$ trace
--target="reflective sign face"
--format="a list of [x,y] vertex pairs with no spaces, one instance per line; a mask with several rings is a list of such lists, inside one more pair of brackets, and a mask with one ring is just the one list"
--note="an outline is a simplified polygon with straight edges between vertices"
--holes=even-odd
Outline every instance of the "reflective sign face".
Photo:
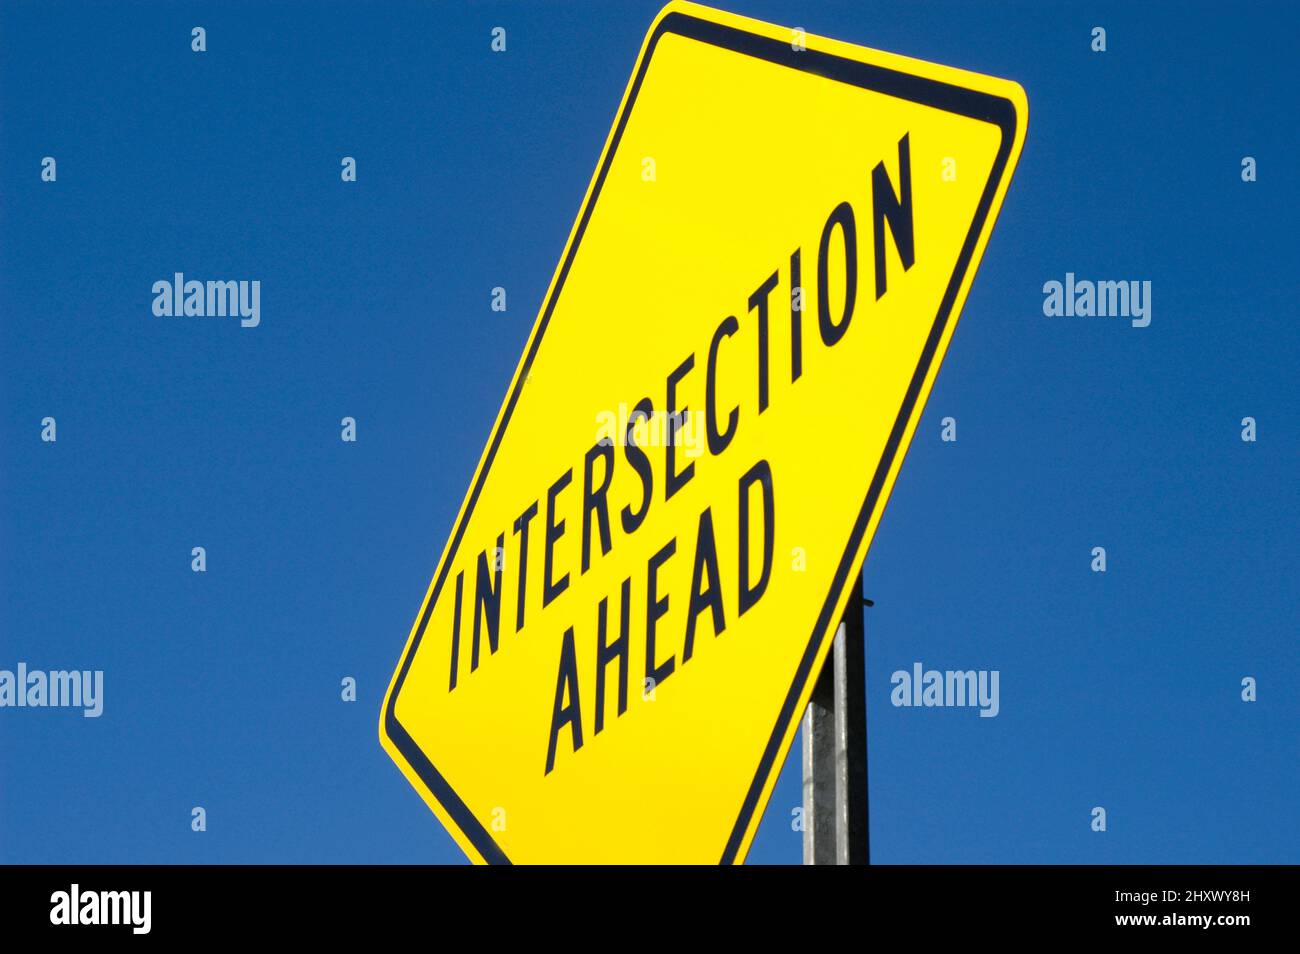
[[496,862],[734,862],[743,860],[860,569],[980,259],[1023,141],[1027,101],[1016,84],[815,37],[689,4],[673,3],[653,23],[559,265],[387,693],[379,727],[383,745],[472,860]]

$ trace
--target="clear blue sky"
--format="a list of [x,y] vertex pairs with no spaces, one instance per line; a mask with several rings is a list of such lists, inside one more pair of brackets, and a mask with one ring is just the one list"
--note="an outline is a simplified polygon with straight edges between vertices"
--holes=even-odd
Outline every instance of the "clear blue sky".
[[[3,4],[0,29],[0,666],[105,669],[105,715],[0,708],[0,862],[463,862],[463,856],[376,742],[377,708],[575,215],[656,2],[571,4]],[[1300,656],[1296,652],[1297,403],[1295,13],[1269,7],[892,3],[727,0],[727,8],[849,41],[1019,80],[1030,97],[1029,137],[999,221],[866,566],[872,845],[878,862],[1300,862]],[[262,324],[153,318],[151,284],[176,272],[262,281]],[[1153,323],[1143,330],[1115,320],[1044,318],[1042,284],[1066,275],[1153,282]],[[918,661],[935,668],[999,670],[1001,713],[891,707],[889,674]],[[749,860],[789,864],[801,858],[789,811],[800,801],[797,747],[780,780]],[[343,415],[360,422],[356,445],[338,440]],[[508,53],[489,52],[489,30],[507,27]],[[359,182],[339,182],[343,155],[357,157]],[[1089,572],[1092,546],[1107,547],[1108,573]],[[488,310],[494,285],[510,292],[505,316]],[[207,574],[190,572],[190,548],[207,547]],[[189,831],[193,805],[208,809],[208,832]],[[355,706],[338,699],[345,675],[360,684]],[[58,418],[57,444],[39,441],[44,416]],[[939,441],[942,417],[958,419],[958,442]],[[189,51],[194,25],[207,28],[208,53]],[[57,158],[57,183],[40,182],[41,157]],[[1108,29],[1107,53],[1088,49],[1094,25]],[[1258,702],[1240,701],[1242,677],[1258,678]],[[1244,155],[1258,158],[1258,182],[1240,181]],[[1091,832],[1089,810],[1107,808],[1108,832]],[[1258,419],[1258,442],[1239,439],[1245,415]]]

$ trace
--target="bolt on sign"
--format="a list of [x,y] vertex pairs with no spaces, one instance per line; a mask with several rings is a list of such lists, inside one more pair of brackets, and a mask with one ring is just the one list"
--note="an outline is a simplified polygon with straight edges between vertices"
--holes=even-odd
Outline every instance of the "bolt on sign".
[[857,578],[991,232],[1025,135],[1027,100],[1018,84],[809,35],[688,3],[672,2],[657,16],[648,33],[572,231],[386,695],[379,728],[383,746],[471,859],[483,862],[738,862],[744,859]]

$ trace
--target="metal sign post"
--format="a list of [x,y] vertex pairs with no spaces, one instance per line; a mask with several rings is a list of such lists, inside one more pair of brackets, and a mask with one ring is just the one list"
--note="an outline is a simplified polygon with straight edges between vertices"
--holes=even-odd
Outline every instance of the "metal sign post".
[[874,604],[863,598],[861,576],[836,633],[831,654],[821,672],[803,719],[804,864],[869,864],[865,658],[863,608]]

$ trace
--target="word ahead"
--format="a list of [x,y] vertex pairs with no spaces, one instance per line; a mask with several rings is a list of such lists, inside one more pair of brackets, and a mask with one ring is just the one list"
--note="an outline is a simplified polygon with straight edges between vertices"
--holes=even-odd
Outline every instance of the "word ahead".
[[964,300],[1023,141],[1025,98],[1016,84],[879,53],[684,3],[671,3],[651,27],[585,201],[386,697],[379,726],[382,744],[473,860],[501,862],[734,862],[743,860],[861,566]]

